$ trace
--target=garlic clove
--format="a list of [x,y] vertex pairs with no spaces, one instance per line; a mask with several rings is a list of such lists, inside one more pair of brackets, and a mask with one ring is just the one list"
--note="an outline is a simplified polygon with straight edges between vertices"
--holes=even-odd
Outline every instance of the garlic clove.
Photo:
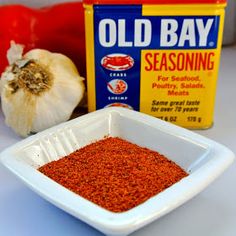
[[35,114],[35,105],[36,101],[35,97],[31,96],[30,95],[23,92],[24,91],[20,91],[13,97],[6,93],[2,96],[2,109],[5,116],[5,121],[8,126],[12,127],[15,132],[19,135],[23,137],[25,137],[30,133],[32,121]]
[[9,64],[10,65],[17,61],[18,60],[20,60],[22,58],[24,46],[20,44],[17,44],[13,41],[11,41],[10,44],[11,46],[7,53],[7,57]]
[[[68,120],[72,114],[72,112],[78,104],[82,98],[83,93],[85,88],[79,84],[78,81],[73,81],[75,82],[69,84],[63,80],[59,81],[55,81],[53,88],[48,92],[41,96],[43,97],[38,98],[36,106],[36,114],[34,118],[32,129],[33,132],[38,132],[62,122]],[[82,96],[78,96],[79,93]]]

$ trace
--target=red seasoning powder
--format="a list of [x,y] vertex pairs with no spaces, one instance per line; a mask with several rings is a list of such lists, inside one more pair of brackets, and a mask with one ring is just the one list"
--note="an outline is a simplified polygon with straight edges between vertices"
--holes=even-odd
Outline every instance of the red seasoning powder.
[[113,212],[124,212],[138,205],[172,185],[188,175],[184,170],[172,161],[155,151],[139,146],[118,138],[109,137],[86,146],[56,161],[51,162],[39,168],[39,171],[60,184],[83,197]]

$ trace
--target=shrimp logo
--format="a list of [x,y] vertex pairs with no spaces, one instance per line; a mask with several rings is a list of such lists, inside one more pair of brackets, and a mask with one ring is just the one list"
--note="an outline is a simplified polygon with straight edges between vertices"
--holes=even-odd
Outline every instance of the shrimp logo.
[[108,84],[107,82],[107,87],[110,92],[114,94],[122,94],[126,92],[128,88],[128,87],[127,83],[123,80],[119,79],[113,79],[115,80],[111,80]]

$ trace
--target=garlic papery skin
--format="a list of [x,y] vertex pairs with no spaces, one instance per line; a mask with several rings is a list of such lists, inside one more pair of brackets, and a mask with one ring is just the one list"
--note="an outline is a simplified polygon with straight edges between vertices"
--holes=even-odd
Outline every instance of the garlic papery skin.
[[73,62],[67,57],[61,54],[56,53],[52,53],[46,50],[38,49],[33,49],[24,55],[21,59],[17,59],[14,63],[7,67],[1,78],[0,84],[1,102],[6,124],[12,128],[18,135],[25,137],[31,133],[39,132],[60,123],[68,120],[76,106],[79,104],[84,95],[85,88],[83,80],[85,80],[79,74]]

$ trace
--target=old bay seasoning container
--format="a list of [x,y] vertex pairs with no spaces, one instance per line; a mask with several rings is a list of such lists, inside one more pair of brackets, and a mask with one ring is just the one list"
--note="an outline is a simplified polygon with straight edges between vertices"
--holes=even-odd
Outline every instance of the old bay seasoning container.
[[88,88],[88,103],[89,111],[111,106],[119,106],[126,107],[143,112],[187,128],[209,128],[213,122],[214,105],[223,31],[225,0],[136,0],[131,4],[130,0],[84,0],[86,32],[87,74]]

